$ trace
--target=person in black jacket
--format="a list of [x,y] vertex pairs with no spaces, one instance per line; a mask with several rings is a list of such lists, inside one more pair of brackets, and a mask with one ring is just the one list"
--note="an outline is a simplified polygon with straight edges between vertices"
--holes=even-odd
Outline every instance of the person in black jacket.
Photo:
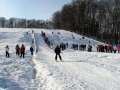
[[19,57],[20,49],[18,43],[15,48],[16,50],[16,55],[18,55]]
[[56,56],[55,57],[56,62],[57,60],[57,54],[62,62],[62,59],[60,55],[61,51],[60,47],[57,45],[57,47],[55,49]]
[[8,59],[9,57],[9,48],[8,44],[5,48],[6,56]]
[[31,55],[33,55],[33,52],[34,50],[32,46],[30,48]]

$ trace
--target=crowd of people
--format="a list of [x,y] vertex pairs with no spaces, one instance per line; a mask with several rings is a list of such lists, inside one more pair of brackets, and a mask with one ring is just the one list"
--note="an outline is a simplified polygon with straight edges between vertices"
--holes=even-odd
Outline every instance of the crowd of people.
[[[119,53],[120,49],[120,45],[97,45],[97,52],[108,52],[112,53],[112,52],[116,53],[117,50]],[[57,45],[54,51],[56,55],[55,54],[55,59],[57,62],[57,56],[59,56],[59,58],[62,62],[62,58],[60,54],[62,49],[62,52],[64,50],[68,47],[68,43],[62,43],[59,45]],[[86,44],[82,44],[80,45],[76,44],[72,44],[72,47],[70,47],[76,50],[78,50],[78,49],[82,51],[87,50],[88,52],[92,52],[92,45],[91,45],[86,46]],[[24,59],[25,55],[25,47],[23,43],[21,46],[21,47],[17,44],[15,48],[16,51],[16,55],[20,56],[21,59],[23,57]],[[49,45],[47,46],[51,45],[47,42],[49,42],[48,38],[47,38],[45,33],[42,31],[41,34],[44,38],[45,42]],[[7,44],[5,48],[6,57],[9,58],[10,56],[9,51],[9,47]],[[33,55],[34,49],[31,45],[30,48],[31,55]],[[34,42],[35,41],[31,42],[34,43]],[[58,35],[60,34],[59,32]],[[89,43],[90,44],[90,40]],[[33,31],[32,32],[33,34]],[[53,32],[52,33],[53,35]]]
[[[15,48],[16,52],[16,54],[18,57],[19,55],[21,59],[23,57],[24,59],[25,55],[25,47],[23,43],[21,46],[21,47],[17,44]],[[9,53],[9,46],[7,44],[5,48],[6,57],[9,58],[10,54]],[[31,55],[33,55],[34,50],[32,46],[30,48]]]
[[[112,53],[112,52],[116,53],[117,50],[119,53],[120,49],[120,45],[97,45],[97,52],[108,52]],[[59,56],[59,58],[62,62],[62,58],[60,54],[62,49],[62,51],[67,48],[65,47],[69,45],[67,44],[68,45],[61,43],[59,47],[59,45],[57,45],[54,51],[56,55],[55,54],[55,59],[57,62],[57,56]],[[25,56],[25,47],[23,43],[20,47],[18,44],[17,44],[15,48],[16,52],[16,55],[19,56],[21,57],[19,58],[24,58]],[[5,48],[6,56],[8,59],[10,57],[9,52],[9,47],[7,44]],[[87,50],[88,48],[88,52],[92,52],[92,46],[90,45],[88,45]],[[30,48],[31,55],[33,55],[34,49],[31,45]]]
[[112,45],[97,45],[97,52],[103,52],[112,53],[113,51],[115,54],[118,50],[118,54],[120,50],[120,45],[116,45],[114,44]]
[[[15,47],[17,57],[18,56],[20,56],[20,58],[25,58],[25,47],[23,43],[21,46],[21,47],[17,44]],[[61,50],[61,49],[57,44],[57,46],[54,51],[56,54],[55,59],[57,62],[57,56],[59,56],[59,57],[62,62],[61,54],[60,56]],[[9,56],[9,46],[7,44],[5,48],[6,57],[9,58],[10,54]],[[34,50],[32,46],[30,46],[30,51],[32,56],[34,51]]]

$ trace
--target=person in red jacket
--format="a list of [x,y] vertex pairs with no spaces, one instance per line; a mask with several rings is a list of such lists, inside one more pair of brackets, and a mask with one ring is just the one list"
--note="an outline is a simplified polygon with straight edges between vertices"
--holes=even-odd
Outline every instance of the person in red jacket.
[[21,52],[20,58],[23,57],[24,59],[25,53],[25,47],[23,43],[20,49],[20,54]]

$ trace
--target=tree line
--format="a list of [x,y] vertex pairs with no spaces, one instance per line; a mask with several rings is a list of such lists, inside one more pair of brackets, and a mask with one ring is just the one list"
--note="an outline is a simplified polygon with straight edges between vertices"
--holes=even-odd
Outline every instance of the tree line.
[[44,21],[46,20],[39,20],[33,19],[29,20],[25,19],[13,18],[7,19],[3,17],[0,17],[0,27],[3,28],[46,28],[47,29],[52,28],[52,21],[48,20]]
[[53,28],[58,29],[63,29],[80,34],[84,36],[90,37],[103,42],[110,44],[119,44],[120,42],[120,7],[120,0],[72,0],[72,2],[63,6],[61,10],[54,13],[52,18],[53,24]]

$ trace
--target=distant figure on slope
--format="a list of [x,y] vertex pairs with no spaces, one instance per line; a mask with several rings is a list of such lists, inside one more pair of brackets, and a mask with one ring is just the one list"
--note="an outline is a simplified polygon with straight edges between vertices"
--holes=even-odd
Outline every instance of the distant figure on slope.
[[116,54],[117,49],[116,45],[113,45],[114,54],[115,52]]
[[6,57],[10,58],[9,57],[9,47],[8,44],[5,48],[6,53]]
[[60,47],[57,45],[57,46],[54,51],[55,51],[56,54],[55,59],[57,62],[57,54],[62,62],[62,59],[60,55],[61,51]]
[[16,55],[18,55],[18,57],[20,53],[20,49],[18,43],[15,48],[16,50]]
[[24,59],[25,51],[25,47],[22,43],[21,49],[20,47],[20,51],[21,55],[20,58],[23,57]]
[[92,52],[92,46],[90,45],[88,45],[88,52]]
[[32,46],[30,48],[31,55],[33,55],[33,52],[34,50]]
[[108,52],[107,47],[107,45],[104,46],[105,52]]

